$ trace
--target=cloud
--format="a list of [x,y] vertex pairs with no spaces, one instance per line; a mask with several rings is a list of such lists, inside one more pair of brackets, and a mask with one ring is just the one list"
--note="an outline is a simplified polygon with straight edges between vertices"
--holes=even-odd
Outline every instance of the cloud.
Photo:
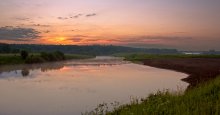
[[142,47],[149,44],[153,44],[155,47],[156,45],[163,46],[170,46],[170,44],[175,44],[180,42],[183,43],[187,43],[192,41],[193,39],[190,37],[182,37],[164,36],[139,36],[127,37],[109,38],[104,38],[100,36],[90,36],[78,35],[74,35],[76,36],[72,36],[72,38],[78,38],[83,39],[80,41],[83,41],[85,43],[101,43],[112,44],[125,45],[136,46],[141,45]]
[[71,36],[68,40],[75,42],[79,42],[84,41],[88,42],[87,39],[88,38],[91,36],[82,35],[78,34],[80,35],[75,35]]
[[71,37],[78,38],[85,38],[90,37],[92,36],[80,35],[75,35]]
[[51,31],[48,30],[44,31],[44,33],[51,33],[49,32]]
[[95,13],[91,13],[93,14],[87,14],[86,17],[92,17],[98,15]]
[[84,39],[82,38],[71,38],[67,39],[70,40],[74,42],[80,42]]
[[67,16],[65,16],[61,17],[63,16],[57,17],[57,19],[62,20],[75,19],[79,18],[83,16],[89,18],[89,17],[93,17],[97,15],[96,13],[87,14],[83,14],[79,13],[79,14]]
[[69,18],[65,17],[57,17],[57,19],[62,20],[67,20]]
[[173,45],[169,44],[159,44],[145,43],[127,43],[129,44],[124,44],[124,46],[127,46],[141,48],[168,48],[172,49],[175,48]]
[[50,27],[50,25],[46,25],[38,24],[34,24],[31,26],[40,27]]
[[189,32],[180,31],[178,32],[174,32],[174,34],[187,34]]
[[20,41],[28,41],[36,39],[40,37],[40,32],[37,31],[37,30],[30,28],[25,28],[17,27],[8,26],[4,27],[0,27],[0,40],[5,40]]
[[78,18],[84,15],[82,14],[78,14],[70,17],[71,18]]
[[13,19],[16,19],[14,20],[23,21],[30,21],[30,18],[22,17],[17,17]]
[[113,39],[109,39],[109,41],[115,42],[119,42],[124,43],[122,42],[129,43],[136,43],[140,42],[138,43],[153,42],[157,42],[162,41],[169,42],[184,41],[190,40],[193,38],[189,37],[185,37],[171,36],[135,36],[133,37],[124,37]]

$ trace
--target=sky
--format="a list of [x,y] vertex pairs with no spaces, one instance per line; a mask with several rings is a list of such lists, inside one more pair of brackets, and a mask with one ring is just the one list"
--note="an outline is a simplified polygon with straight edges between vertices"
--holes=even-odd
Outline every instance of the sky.
[[1,0],[0,5],[0,43],[31,44],[54,44],[87,45],[92,45],[96,44],[105,45],[117,45],[137,47],[176,48],[182,50],[209,50],[211,49],[220,50],[220,0]]

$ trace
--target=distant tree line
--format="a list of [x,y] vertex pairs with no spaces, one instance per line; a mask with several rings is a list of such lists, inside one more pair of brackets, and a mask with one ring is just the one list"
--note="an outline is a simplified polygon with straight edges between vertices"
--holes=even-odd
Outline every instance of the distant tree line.
[[180,53],[178,50],[174,49],[158,49],[154,48],[150,49],[144,48],[136,48],[119,46],[107,45],[90,45],[86,46],[68,45],[45,45],[27,44],[0,44],[0,53],[14,53],[22,51],[20,50],[25,50],[30,52],[34,52],[38,53],[43,52],[51,52],[60,51],[64,53],[73,54],[92,55],[110,55],[118,53],[140,53],[157,54],[176,54]]
[[18,53],[21,51],[19,49],[15,48],[11,48],[11,45],[2,43],[0,43],[0,53]]
[[217,51],[212,49],[212,50],[207,51],[203,52],[203,54],[212,55],[216,54],[220,54],[220,51]]
[[[96,56],[103,55],[110,55],[120,53],[138,53],[157,54],[179,54],[183,53],[175,49],[167,49],[149,48],[141,48],[125,47],[121,46],[105,45],[87,45],[83,46],[73,45],[46,45],[28,44],[8,44],[0,43],[0,53],[19,53],[23,50],[34,53],[48,52],[52,52],[59,51],[64,53],[73,54],[92,55]],[[220,54],[220,51],[210,50],[208,51],[204,51],[200,53],[202,54]]]

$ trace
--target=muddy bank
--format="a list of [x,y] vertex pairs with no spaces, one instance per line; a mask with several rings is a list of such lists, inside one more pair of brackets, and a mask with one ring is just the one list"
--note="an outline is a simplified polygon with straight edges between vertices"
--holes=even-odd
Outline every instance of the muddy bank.
[[182,79],[184,81],[189,83],[191,85],[188,87],[193,87],[205,81],[207,81],[214,78],[218,75],[220,75],[220,59],[216,58],[182,58],[178,59],[147,59],[143,60],[144,65],[146,65],[161,68],[173,70],[189,74],[189,77]]

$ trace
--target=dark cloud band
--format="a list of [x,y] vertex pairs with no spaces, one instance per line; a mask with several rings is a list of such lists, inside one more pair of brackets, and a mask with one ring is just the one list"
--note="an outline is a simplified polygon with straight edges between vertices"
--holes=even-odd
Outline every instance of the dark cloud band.
[[92,17],[98,15],[95,13],[91,13],[93,14],[87,14],[86,17]]
[[3,40],[21,41],[27,41],[39,38],[40,36],[40,32],[32,28],[27,28],[15,27],[7,26],[5,27],[1,27],[0,30],[0,39]]

